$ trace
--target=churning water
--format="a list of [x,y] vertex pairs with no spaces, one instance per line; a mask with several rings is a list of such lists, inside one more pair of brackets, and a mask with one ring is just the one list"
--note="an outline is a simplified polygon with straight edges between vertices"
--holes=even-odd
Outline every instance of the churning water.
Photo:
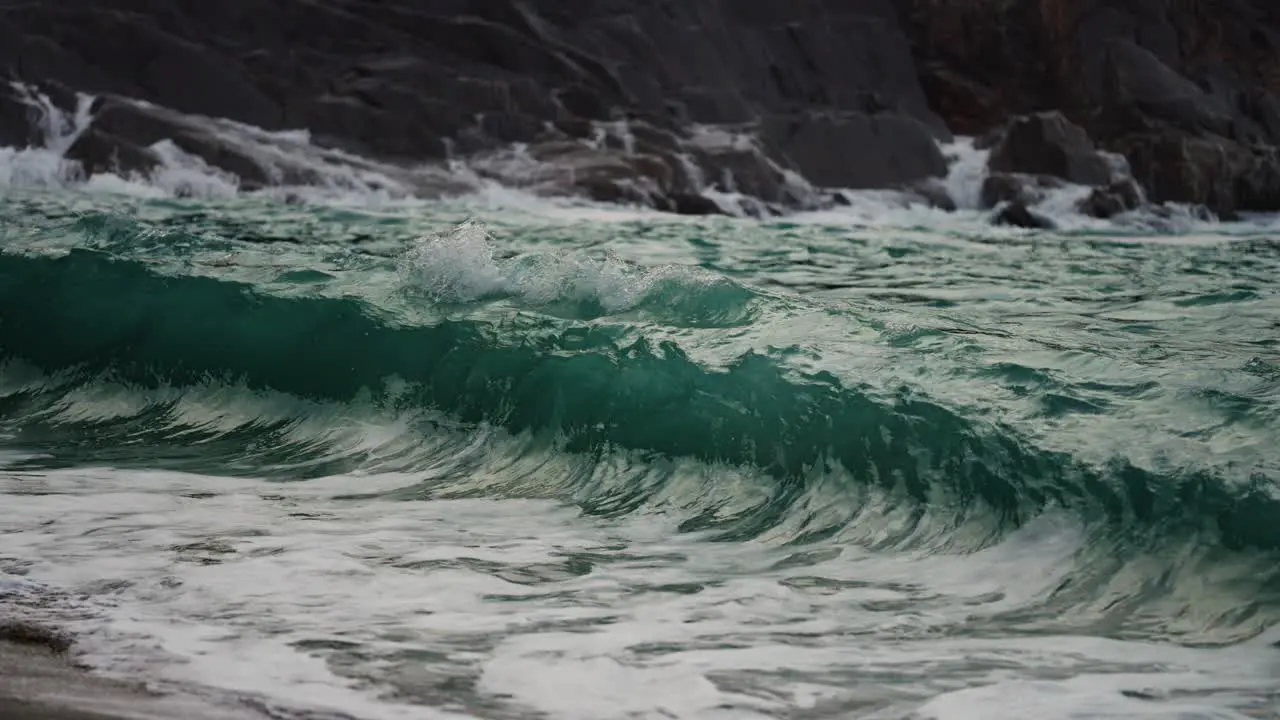
[[0,212],[0,610],[73,629],[86,661],[101,671],[254,703],[280,717],[423,718],[1227,718],[1280,717],[1280,242],[1263,221],[1230,226],[1079,225],[1060,234],[988,229],[977,215],[867,204],[779,221],[676,217],[625,209],[473,195],[451,202],[282,202],[230,192],[185,199],[120,180],[108,186],[5,187]]

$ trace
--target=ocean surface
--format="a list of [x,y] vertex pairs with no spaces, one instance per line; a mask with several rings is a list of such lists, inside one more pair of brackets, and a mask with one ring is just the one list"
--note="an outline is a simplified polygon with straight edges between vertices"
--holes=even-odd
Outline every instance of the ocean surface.
[[863,193],[847,208],[780,219],[693,218],[490,191],[443,202],[352,191],[238,194],[214,176],[176,167],[180,181],[67,178],[54,143],[44,150],[0,152],[0,614],[66,627],[96,671],[259,708],[276,718],[792,718],[796,719],[1280,718],[1280,225],[1266,217],[1224,226],[1155,215],[1106,224],[1058,212],[1059,233],[992,228],[978,211],[940,212]]

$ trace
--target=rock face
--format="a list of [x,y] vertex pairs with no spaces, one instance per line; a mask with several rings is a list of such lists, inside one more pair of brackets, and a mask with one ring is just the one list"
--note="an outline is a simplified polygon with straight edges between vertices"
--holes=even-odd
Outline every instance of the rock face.
[[[706,126],[744,127],[759,140],[756,154],[700,153],[698,169],[719,183],[725,171],[765,202],[799,204],[773,175],[778,168],[793,170],[821,185],[880,187],[946,173],[935,139],[951,137],[944,122],[930,110],[892,0],[807,0],[797,3],[625,0],[402,0],[357,4],[335,0],[283,0],[240,8],[190,0],[68,0],[57,3],[23,3],[0,10],[0,64],[26,82],[54,82],[79,91],[145,100],[182,113],[221,117],[271,130],[307,128],[315,141],[384,160],[411,161],[488,153],[509,145],[588,140],[599,124],[629,119],[680,141],[635,151],[581,147],[573,152],[536,151],[576,178],[566,184],[598,197],[625,196],[659,204],[694,190],[682,164],[695,134]],[[78,152],[95,167],[109,161],[145,165],[156,118],[128,117],[117,102],[108,106],[112,120],[83,140]],[[254,184],[265,180],[212,139],[179,129],[177,143]],[[0,143],[13,144],[26,132],[13,99],[0,97]],[[618,181],[625,175],[634,187],[623,189]]]
[[1244,210],[1280,211],[1275,188],[1280,172],[1275,149],[1280,143],[1280,5],[1270,0],[1090,0],[904,0],[900,11],[930,103],[956,132],[979,135],[1004,123],[1009,116],[1055,110],[1084,129],[1100,149],[1122,154],[1150,200],[1200,204],[1225,217]]
[[[1132,193],[1109,187],[1117,179],[1105,153],[1122,154],[1148,200],[1198,203],[1225,217],[1242,210],[1280,210],[1280,5],[1270,0],[628,0],[276,0],[249,5],[177,0],[65,0],[9,4],[0,10],[0,66],[11,79],[35,84],[66,109],[80,90],[102,97],[98,120],[70,152],[92,169],[153,167],[158,137],[253,186],[306,176],[307,167],[269,167],[210,128],[182,121],[183,114],[217,117],[270,130],[308,129],[314,143],[397,164],[473,157],[494,178],[552,192],[571,192],[692,212],[710,212],[703,189],[745,193],[767,212],[813,207],[835,196],[799,184],[847,188],[924,187],[947,170],[936,143],[956,133],[985,136],[995,173],[1082,182],[1099,188],[1098,213],[1131,204]],[[6,85],[0,84],[0,146],[33,143],[30,108]]]

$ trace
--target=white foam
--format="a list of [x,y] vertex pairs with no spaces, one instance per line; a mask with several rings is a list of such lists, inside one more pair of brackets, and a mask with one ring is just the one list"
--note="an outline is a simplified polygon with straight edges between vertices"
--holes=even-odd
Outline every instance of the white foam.
[[[235,177],[182,150],[170,140],[162,140],[150,148],[162,162],[152,173],[99,173],[87,178],[80,164],[65,159],[66,152],[91,123],[91,96],[78,95],[76,108],[68,113],[28,86],[14,84],[18,97],[29,105],[43,137],[38,147],[0,148],[0,187],[50,188],[151,199],[182,197],[222,199],[244,196],[347,207],[410,208],[442,201],[460,206],[514,212],[566,221],[625,222],[659,215],[652,209],[549,196],[539,180],[548,171],[519,145],[462,161],[455,159],[444,165],[399,166],[316,145],[306,130],[270,131],[223,119],[181,114],[138,101],[140,105],[215,142],[224,144],[255,164],[272,183],[268,187],[246,191]],[[1008,237],[1035,236],[1039,231],[992,227],[988,212],[979,210],[980,189],[986,173],[987,151],[975,149],[973,138],[960,137],[941,147],[951,166],[942,184],[960,210],[950,213],[933,208],[911,194],[885,190],[840,192],[850,205],[789,216],[786,221],[858,228],[924,228],[953,233],[979,233]],[[1075,206],[1089,191],[1079,185],[1052,190],[1032,210],[1050,218],[1061,231],[1076,233],[1207,233],[1237,235],[1270,231],[1278,221],[1274,215],[1249,216],[1237,224],[1208,223],[1184,207],[1169,206],[1156,213],[1144,209],[1105,220],[1083,216]],[[759,216],[760,202],[737,192],[734,177],[705,178],[689,157],[682,157],[684,170],[697,189],[729,214],[741,217]],[[747,134],[722,128],[694,127],[687,142],[690,148],[747,150],[755,141]],[[627,153],[635,152],[635,138],[625,121],[597,124],[597,135],[583,144],[601,146],[610,141]],[[786,172],[788,192],[796,198],[814,200],[818,192],[797,174]],[[1109,156],[1119,174],[1126,171],[1123,157]],[[500,185],[495,176],[515,184]]]
[[987,165],[990,150],[975,148],[976,138],[959,136],[951,142],[940,145],[943,153],[949,162],[949,169],[943,185],[958,208],[966,210],[978,210],[981,204],[981,187],[988,174]]
[[399,259],[401,276],[409,292],[424,294],[437,302],[465,303],[487,298],[513,298],[532,305],[546,305],[559,301],[598,303],[604,313],[616,313],[635,308],[661,281],[674,280],[690,285],[708,285],[725,282],[722,277],[698,269],[675,266],[644,267],[627,262],[611,254],[595,257],[577,253],[567,254],[551,253],[504,259],[495,258],[494,240],[483,223],[468,221],[448,231],[421,239]]
[[28,107],[33,120],[42,137],[42,145],[38,147],[16,148],[0,147],[0,187],[30,186],[43,187],[59,187],[83,180],[83,169],[77,164],[64,160],[65,152],[89,126],[92,96],[78,95],[76,109],[71,114],[62,110],[45,95],[34,91],[23,83],[11,82],[10,85],[17,99]]
[[[606,720],[642,717],[761,718],[809,710],[818,715],[951,718],[1011,716],[1013,697],[1047,717],[1078,717],[1081,708],[1112,717],[1147,717],[1177,708],[1219,713],[1266,696],[1278,665],[1274,649],[1255,642],[1216,651],[1056,634],[994,636],[983,630],[1044,598],[1077,567],[1086,536],[1072,516],[1046,513],[996,544],[973,554],[866,551],[843,539],[804,547],[788,546],[784,536],[723,544],[677,529],[695,499],[731,516],[759,502],[771,479],[750,469],[733,469],[676,459],[668,487],[643,510],[623,518],[595,519],[556,502],[536,499],[430,499],[446,476],[460,495],[475,496],[500,483],[509,495],[546,496],[546,483],[581,482],[582,465],[566,454],[551,462],[530,457],[518,437],[480,433],[475,451],[443,452],[438,466],[411,473],[350,474],[280,483],[179,473],[86,468],[34,473],[0,473],[6,556],[26,563],[33,578],[70,590],[94,593],[93,612],[71,621],[90,662],[115,674],[265,697],[276,706],[327,709],[373,720],[446,716],[449,704],[486,703],[511,714]],[[199,392],[179,413],[187,423],[210,419],[223,429],[279,411],[276,398],[259,409]],[[622,456],[596,465],[600,481],[635,482],[644,465]],[[405,432],[367,420],[342,424],[371,440]],[[1135,703],[1121,692],[1191,691],[1196,697]],[[866,515],[850,531],[868,533],[878,520]],[[236,420],[217,419],[228,405],[245,406]]]

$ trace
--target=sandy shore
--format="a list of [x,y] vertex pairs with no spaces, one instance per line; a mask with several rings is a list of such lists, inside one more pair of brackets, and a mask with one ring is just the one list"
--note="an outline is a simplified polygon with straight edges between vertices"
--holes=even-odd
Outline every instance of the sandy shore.
[[153,693],[138,685],[98,676],[75,666],[66,655],[44,644],[0,639],[0,720],[174,720],[262,720],[265,716],[243,708],[220,707],[197,697]]

